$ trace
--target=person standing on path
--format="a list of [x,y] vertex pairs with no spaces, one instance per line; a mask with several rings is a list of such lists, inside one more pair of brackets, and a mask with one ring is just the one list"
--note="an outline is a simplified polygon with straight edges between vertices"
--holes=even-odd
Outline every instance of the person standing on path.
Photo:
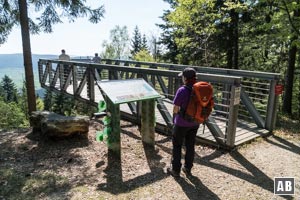
[[185,159],[184,166],[181,170],[187,175],[192,175],[191,170],[193,166],[194,157],[195,153],[195,142],[197,131],[199,127],[199,124],[195,122],[190,122],[185,120],[180,112],[184,109],[186,109],[189,101],[192,90],[193,83],[196,83],[196,71],[192,68],[185,68],[178,76],[182,77],[182,80],[184,85],[179,88],[176,93],[175,97],[173,101],[174,106],[173,109],[173,122],[174,124],[172,136],[172,145],[173,143],[171,167],[167,169],[168,173],[175,177],[180,177],[181,165],[182,167],[181,160],[183,142],[185,142],[185,149],[186,147],[185,155]]

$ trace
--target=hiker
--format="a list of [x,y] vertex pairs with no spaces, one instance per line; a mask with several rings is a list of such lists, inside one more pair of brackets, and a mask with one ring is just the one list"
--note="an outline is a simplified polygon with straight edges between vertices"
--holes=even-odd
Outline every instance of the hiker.
[[191,175],[191,170],[193,166],[194,157],[195,151],[195,142],[197,131],[199,127],[199,123],[195,122],[191,122],[184,119],[180,114],[180,109],[183,108],[185,109],[187,107],[191,93],[193,84],[196,83],[196,71],[192,68],[185,68],[178,76],[182,77],[182,80],[184,85],[180,87],[177,91],[173,101],[174,106],[173,109],[173,122],[174,124],[172,136],[172,143],[173,145],[171,167],[167,169],[168,173],[175,177],[179,177],[181,168],[181,151],[184,140],[185,143],[186,150],[184,168],[183,166],[182,171],[187,175]]
[[62,48],[61,53],[59,56],[59,60],[68,61],[70,61],[70,56],[66,54],[65,50],[63,49]]
[[[99,57],[98,53],[95,53],[95,55],[92,60],[93,63],[98,63],[99,65],[101,61],[101,57]],[[97,80],[101,80],[101,70],[100,69],[96,69],[95,74]]]
[[[63,77],[63,83],[65,83],[67,79],[67,77],[70,71],[70,66],[65,64],[63,66],[62,64],[64,76]],[[61,53],[59,56],[59,60],[64,61],[70,61],[70,56],[65,53],[67,52],[63,49],[62,48]]]
[[92,62],[95,63],[100,63],[101,61],[101,57],[98,56],[98,53],[95,53],[95,57],[93,57]]

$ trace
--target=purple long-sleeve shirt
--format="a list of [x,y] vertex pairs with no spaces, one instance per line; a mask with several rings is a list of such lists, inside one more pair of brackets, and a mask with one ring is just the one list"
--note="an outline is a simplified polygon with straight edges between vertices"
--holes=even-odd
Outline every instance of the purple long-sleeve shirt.
[[[181,108],[186,108],[191,94],[191,90],[190,90],[184,86],[181,86],[177,91],[173,101],[173,104],[180,107]],[[174,122],[175,125],[183,127],[192,127],[197,126],[200,124],[193,122],[185,121],[187,120],[183,119],[178,113],[175,117]]]

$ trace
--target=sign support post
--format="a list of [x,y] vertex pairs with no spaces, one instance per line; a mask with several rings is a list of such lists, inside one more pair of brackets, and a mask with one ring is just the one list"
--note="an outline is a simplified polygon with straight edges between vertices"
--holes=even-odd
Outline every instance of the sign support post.
[[120,105],[118,104],[113,104],[110,100],[109,98],[106,98],[107,107],[107,111],[108,115],[111,115],[111,119],[110,126],[111,130],[110,134],[107,135],[107,141],[108,149],[114,153],[115,155],[119,157],[121,153],[120,147],[121,149],[120,136]]
[[142,107],[141,126],[141,133],[142,141],[152,146],[154,146],[155,140],[155,99],[151,99],[147,100],[144,100],[140,103],[142,103]]

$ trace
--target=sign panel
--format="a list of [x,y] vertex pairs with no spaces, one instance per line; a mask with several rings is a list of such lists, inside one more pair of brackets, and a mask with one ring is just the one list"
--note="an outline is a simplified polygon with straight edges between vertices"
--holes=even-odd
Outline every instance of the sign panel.
[[241,87],[235,87],[234,90],[234,101],[233,105],[237,105],[241,102],[240,101]]
[[275,86],[275,95],[281,95],[283,92],[283,85],[282,85],[279,84]]
[[143,79],[128,79],[126,80],[119,80],[99,81],[97,82],[100,87],[103,91],[109,98],[114,104],[129,103],[127,102],[138,101],[148,99],[158,98],[160,97],[159,93],[155,90]]

